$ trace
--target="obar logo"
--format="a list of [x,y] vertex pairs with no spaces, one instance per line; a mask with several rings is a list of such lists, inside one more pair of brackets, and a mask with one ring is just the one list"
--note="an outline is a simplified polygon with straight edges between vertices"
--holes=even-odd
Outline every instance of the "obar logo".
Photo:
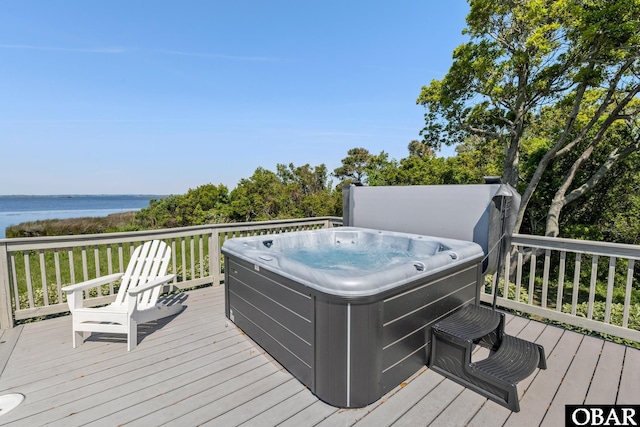
[[566,405],[565,410],[565,426],[636,426],[640,425],[640,405]]

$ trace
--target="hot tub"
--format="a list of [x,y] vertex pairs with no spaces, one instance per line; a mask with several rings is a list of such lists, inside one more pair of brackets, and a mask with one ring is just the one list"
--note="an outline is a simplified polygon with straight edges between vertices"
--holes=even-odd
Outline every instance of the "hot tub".
[[430,343],[430,328],[437,320],[465,304],[476,304],[479,300],[483,252],[479,245],[472,242],[352,227],[342,227],[229,239],[223,244],[222,251],[225,257],[226,315],[232,321],[322,400],[337,407],[362,407],[378,399],[425,365]]

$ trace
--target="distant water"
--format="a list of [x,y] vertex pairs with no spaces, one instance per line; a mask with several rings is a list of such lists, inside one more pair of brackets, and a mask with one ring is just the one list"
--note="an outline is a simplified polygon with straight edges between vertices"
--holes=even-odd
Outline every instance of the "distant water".
[[131,211],[136,211],[149,206],[150,200],[162,198],[164,196],[152,195],[75,195],[71,196],[61,195],[54,196],[0,196],[0,238],[6,238],[6,228],[10,226],[25,222],[49,219],[63,219],[83,217],[100,217],[115,213]]

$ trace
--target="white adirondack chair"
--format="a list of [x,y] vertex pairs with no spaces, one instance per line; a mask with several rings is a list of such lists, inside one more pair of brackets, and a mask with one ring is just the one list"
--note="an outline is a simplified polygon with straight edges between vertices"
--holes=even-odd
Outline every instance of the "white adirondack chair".
[[[127,334],[128,352],[137,346],[137,323],[146,323],[178,313],[183,307],[179,304],[169,306],[158,303],[158,298],[163,286],[174,278],[174,274],[166,275],[171,256],[171,248],[163,241],[153,240],[145,243],[135,249],[125,272],[105,276],[61,288],[66,292],[68,304],[72,315],[73,335],[73,347],[75,348],[84,342],[84,332],[94,332]],[[92,288],[120,280],[121,282],[115,301],[108,306],[95,308],[83,306],[83,291]]]

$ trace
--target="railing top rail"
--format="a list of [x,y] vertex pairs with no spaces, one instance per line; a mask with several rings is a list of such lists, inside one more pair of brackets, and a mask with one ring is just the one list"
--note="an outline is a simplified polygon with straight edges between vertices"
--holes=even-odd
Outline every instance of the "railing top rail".
[[630,259],[640,260],[640,246],[627,244],[570,239],[562,238],[554,238],[541,236],[514,234],[512,240],[512,245],[516,245],[544,249],[556,250],[569,252]]
[[43,249],[49,249],[63,247],[76,247],[99,244],[113,244],[137,242],[152,239],[175,238],[190,236],[201,233],[206,233],[216,229],[229,230],[233,229],[246,230],[285,226],[292,224],[296,225],[321,223],[325,221],[342,221],[341,217],[318,217],[314,218],[288,219],[256,222],[228,223],[214,224],[166,229],[149,230],[125,232],[80,235],[64,236],[54,236],[19,238],[10,238],[0,239],[0,245],[4,245],[8,252],[24,250]]

